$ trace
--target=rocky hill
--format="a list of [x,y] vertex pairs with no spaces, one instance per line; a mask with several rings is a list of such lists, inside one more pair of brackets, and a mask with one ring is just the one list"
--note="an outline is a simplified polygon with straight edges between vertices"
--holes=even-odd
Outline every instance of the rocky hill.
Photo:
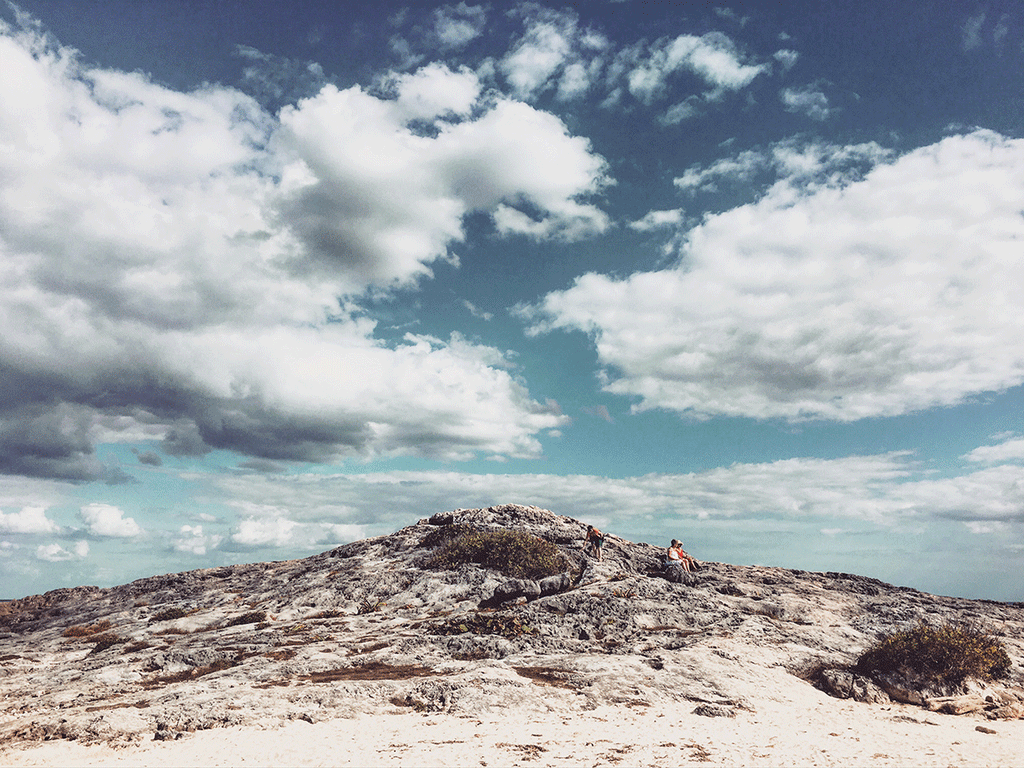
[[[663,578],[662,549],[609,536],[602,563],[581,552],[585,524],[535,507],[508,505],[440,514],[392,534],[354,543],[305,559],[215,568],[142,579],[120,587],[62,589],[0,606],[0,742],[62,738],[88,740],[173,739],[201,728],[352,716],[355,712],[424,711],[471,714],[509,705],[542,712],[551,707],[581,711],[612,702],[633,707],[668,700],[707,716],[732,716],[757,707],[756,690],[768,696],[797,684],[883,706],[892,699],[942,711],[992,719],[1024,717],[1024,605],[934,596],[855,575],[709,563],[682,584]],[[970,684],[947,690],[921,688],[896,675],[865,677],[849,667],[881,634],[920,623],[969,622],[998,638],[1012,660],[1009,675],[998,684]],[[448,544],[466,531],[509,531],[546,541],[560,568],[553,575],[515,579],[476,561],[456,565],[438,556]]]

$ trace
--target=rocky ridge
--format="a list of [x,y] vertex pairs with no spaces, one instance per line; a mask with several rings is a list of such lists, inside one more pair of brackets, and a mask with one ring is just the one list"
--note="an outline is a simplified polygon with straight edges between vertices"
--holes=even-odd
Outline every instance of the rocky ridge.
[[[754,684],[767,695],[794,682],[877,705],[904,701],[934,711],[991,719],[1024,717],[1024,605],[935,596],[854,575],[711,563],[679,584],[662,577],[662,548],[609,536],[602,564],[581,552],[585,524],[535,507],[506,505],[442,513],[390,534],[297,560],[222,567],[147,578],[109,589],[86,587],[58,590],[0,606],[0,744],[57,738],[116,741],[178,738],[197,729],[353,716],[358,712],[419,711],[471,714],[509,705],[532,711],[592,709],[605,703],[638,706],[668,700],[707,716],[736,716],[757,707],[746,693]],[[922,622],[973,622],[1002,641],[1013,663],[1009,677],[998,684],[970,684],[955,690],[921,689],[896,675],[866,678],[849,670],[859,654],[882,634]],[[567,560],[566,572],[540,580],[511,579],[474,563],[443,571],[432,565],[431,533],[456,524],[484,530],[520,530],[555,544]]]

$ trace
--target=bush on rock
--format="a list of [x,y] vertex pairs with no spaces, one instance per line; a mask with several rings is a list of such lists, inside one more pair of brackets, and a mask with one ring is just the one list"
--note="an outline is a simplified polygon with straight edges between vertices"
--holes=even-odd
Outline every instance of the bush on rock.
[[935,627],[922,623],[915,628],[899,631],[886,636],[862,654],[854,667],[854,671],[864,674],[897,672],[927,683],[943,683],[947,685],[959,685],[969,678],[989,681],[1006,677],[1010,671],[1011,661],[1002,643],[973,625],[951,624]]
[[468,563],[476,563],[513,578],[535,580],[558,574],[569,568],[568,560],[553,543],[519,530],[496,530],[484,531],[462,525],[444,526],[426,537],[421,543],[425,546],[440,546],[438,551],[426,563],[426,567],[438,569],[453,569]]

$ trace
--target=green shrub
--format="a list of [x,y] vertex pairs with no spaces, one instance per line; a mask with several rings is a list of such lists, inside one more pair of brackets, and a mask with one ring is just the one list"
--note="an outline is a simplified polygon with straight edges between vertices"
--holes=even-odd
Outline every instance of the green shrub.
[[513,578],[538,579],[558,574],[570,568],[567,559],[553,543],[518,530],[481,531],[466,526],[456,525],[443,528],[430,534],[421,542],[425,547],[440,544],[439,551],[426,563],[427,567],[439,569],[453,569],[468,563],[477,563]]
[[900,672],[927,682],[939,682],[957,686],[967,679],[991,680],[1007,677],[1011,667],[1011,660],[1000,642],[976,626],[964,624],[946,624],[937,628],[921,623],[915,628],[896,632],[886,636],[862,654],[853,669],[864,674],[875,672]]
[[387,603],[382,600],[371,600],[367,598],[361,601],[358,607],[357,612],[358,614],[363,615],[378,612],[382,610],[386,607]]

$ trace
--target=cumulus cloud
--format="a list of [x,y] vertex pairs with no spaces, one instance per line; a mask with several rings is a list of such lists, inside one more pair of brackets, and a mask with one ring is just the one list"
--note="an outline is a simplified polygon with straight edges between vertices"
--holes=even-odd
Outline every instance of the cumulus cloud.
[[125,517],[123,511],[114,506],[100,503],[91,503],[81,508],[80,516],[85,523],[90,534],[95,536],[115,538],[127,538],[141,535],[143,531],[133,518]]
[[636,409],[660,408],[698,417],[724,415],[760,418],[855,420],[959,403],[977,393],[1001,390],[1024,382],[1024,354],[1020,345],[1024,313],[1017,287],[1024,279],[1018,244],[1024,237],[1024,143],[987,132],[948,138],[861,173],[832,173],[777,182],[761,200],[709,217],[688,233],[680,266],[618,279],[596,274],[583,275],[570,289],[549,294],[532,312],[534,333],[556,329],[582,330],[592,335],[604,371],[606,391],[637,398]]
[[59,530],[58,526],[46,517],[44,507],[25,507],[18,512],[6,514],[0,511],[0,532],[5,533],[28,534],[53,533]]
[[435,64],[387,79],[379,93],[325,86],[315,95],[283,109],[278,120],[238,90],[210,85],[185,94],[156,84],[143,75],[86,67],[74,54],[28,29],[0,29],[0,140],[9,150],[0,156],[5,192],[0,202],[0,471],[10,474],[118,482],[129,478],[94,455],[97,441],[158,440],[171,455],[201,456],[218,447],[269,460],[323,460],[349,456],[411,454],[463,459],[476,453],[536,456],[539,434],[563,423],[530,396],[498,351],[454,336],[446,340],[413,336],[385,344],[352,302],[365,290],[416,283],[463,238],[463,218],[474,212],[493,215],[500,234],[571,240],[604,230],[609,220],[593,199],[609,181],[604,161],[556,117],[520,102],[483,97],[476,74]]

